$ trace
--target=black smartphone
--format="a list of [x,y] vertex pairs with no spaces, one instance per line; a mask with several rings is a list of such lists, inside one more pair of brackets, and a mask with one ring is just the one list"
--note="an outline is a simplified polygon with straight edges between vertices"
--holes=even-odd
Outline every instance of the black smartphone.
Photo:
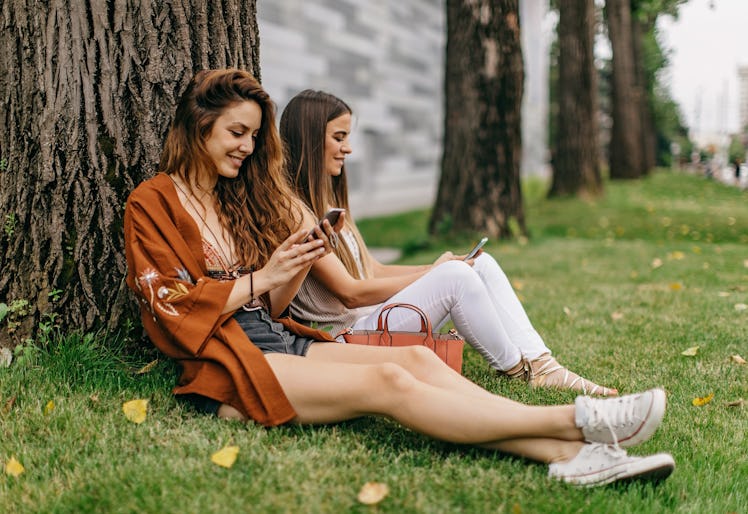
[[[319,222],[317,226],[324,231],[323,224],[324,220],[328,220],[331,226],[334,226],[337,222],[341,214],[341,213],[345,212],[345,209],[339,208],[331,208]],[[316,239],[316,233],[312,229],[306,239]]]
[[470,251],[463,260],[466,261],[473,258],[482,247],[487,243],[488,239],[487,237],[483,237]]

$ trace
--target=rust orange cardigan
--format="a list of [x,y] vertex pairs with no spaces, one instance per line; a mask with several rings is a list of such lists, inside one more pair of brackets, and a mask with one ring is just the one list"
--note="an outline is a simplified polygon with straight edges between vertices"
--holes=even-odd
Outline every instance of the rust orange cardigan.
[[[233,406],[249,417],[266,426],[282,424],[294,418],[295,412],[261,351],[253,345],[230,313],[221,314],[234,284],[230,281],[220,281],[208,277],[199,230],[193,219],[183,208],[170,177],[161,173],[138,186],[130,195],[126,205],[124,226],[127,264],[127,284],[136,293],[144,327],[153,343],[165,354],[181,363],[182,373],[174,394],[197,393]],[[323,341],[331,341],[329,334],[308,328],[286,318],[278,320],[291,332]]]

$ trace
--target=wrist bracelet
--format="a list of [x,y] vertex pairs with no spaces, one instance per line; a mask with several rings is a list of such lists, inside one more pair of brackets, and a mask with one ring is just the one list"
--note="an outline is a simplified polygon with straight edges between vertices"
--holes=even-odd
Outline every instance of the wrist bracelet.
[[249,304],[252,305],[255,303],[254,294],[253,283],[253,279],[254,265],[253,265],[249,267],[250,283],[250,293]]

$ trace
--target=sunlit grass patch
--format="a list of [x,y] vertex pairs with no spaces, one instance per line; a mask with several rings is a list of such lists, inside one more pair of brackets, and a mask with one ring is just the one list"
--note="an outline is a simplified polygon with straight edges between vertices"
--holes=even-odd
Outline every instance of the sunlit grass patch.
[[[176,365],[164,359],[152,352],[134,356],[123,351],[123,340],[102,335],[60,335],[0,373],[0,470],[13,456],[25,469],[17,476],[0,474],[2,512],[148,512],[419,512],[638,512],[748,512],[748,457],[745,450],[748,406],[728,406],[731,401],[748,398],[748,367],[733,359],[734,354],[748,359],[748,311],[735,308],[748,302],[748,246],[739,239],[748,232],[747,194],[694,177],[660,172],[640,182],[606,183],[607,195],[593,203],[579,200],[543,200],[540,184],[530,186],[527,213],[533,236],[527,243],[493,241],[485,248],[497,258],[518,290],[529,316],[560,362],[593,380],[631,392],[659,385],[668,390],[668,410],[663,425],[651,440],[630,450],[632,454],[671,451],[678,467],[665,483],[582,490],[547,480],[547,467],[480,450],[433,441],[381,419],[363,419],[330,426],[264,428],[202,416],[170,395],[178,375]],[[370,244],[413,248],[403,262],[429,262],[454,244],[425,237],[428,211],[360,222]],[[464,374],[491,391],[531,404],[554,404],[573,401],[575,393],[535,389],[497,377],[472,348],[465,349]],[[356,498],[364,483],[387,483],[390,493],[375,507],[363,506]],[[122,411],[124,401],[148,399],[146,419],[139,425],[128,420]],[[229,469],[215,464],[210,457],[228,445],[239,447],[235,460]],[[694,406],[694,399],[713,395],[710,402]],[[699,347],[693,355],[682,355],[691,347]]]

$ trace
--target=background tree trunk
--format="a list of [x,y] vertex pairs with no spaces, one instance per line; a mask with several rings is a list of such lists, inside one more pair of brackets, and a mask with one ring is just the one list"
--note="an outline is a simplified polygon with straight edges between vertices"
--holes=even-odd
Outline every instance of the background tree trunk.
[[521,47],[517,0],[447,0],[447,37],[445,87],[445,123],[444,150],[439,188],[430,223],[430,232],[457,231],[480,232],[495,238],[512,236],[510,220],[515,219],[521,232],[526,233],[520,182],[521,134],[521,105],[524,75]]
[[176,101],[196,69],[231,66],[259,73],[259,49],[255,0],[156,2],[88,0],[4,0],[0,9],[0,98],[4,99],[0,115],[0,159],[6,163],[0,174],[0,213],[5,228],[0,235],[0,302],[29,301],[28,315],[5,319],[0,344],[13,344],[32,333],[43,316],[52,314],[64,330],[114,327],[135,309],[124,284],[125,265],[122,229],[124,202],[134,186],[154,173]]
[[642,150],[642,161],[641,166],[642,174],[647,174],[656,166],[656,153],[657,139],[652,108],[650,104],[650,98],[653,93],[656,77],[649,75],[646,64],[647,57],[644,47],[645,40],[649,35],[650,29],[644,21],[633,19],[632,24],[632,38],[635,69],[635,81],[639,104],[641,127],[640,131]]
[[596,196],[602,192],[602,185],[598,153],[597,92],[597,74],[594,62],[595,9],[593,0],[558,0],[559,19],[557,31],[559,51],[558,106],[558,115],[552,160],[553,174],[549,196],[579,195]]
[[643,155],[642,151],[640,106],[642,101],[640,90],[637,88],[630,0],[606,0],[605,11],[612,50],[612,85],[611,90],[612,124],[609,152],[610,177],[614,179],[639,178],[642,174]]

